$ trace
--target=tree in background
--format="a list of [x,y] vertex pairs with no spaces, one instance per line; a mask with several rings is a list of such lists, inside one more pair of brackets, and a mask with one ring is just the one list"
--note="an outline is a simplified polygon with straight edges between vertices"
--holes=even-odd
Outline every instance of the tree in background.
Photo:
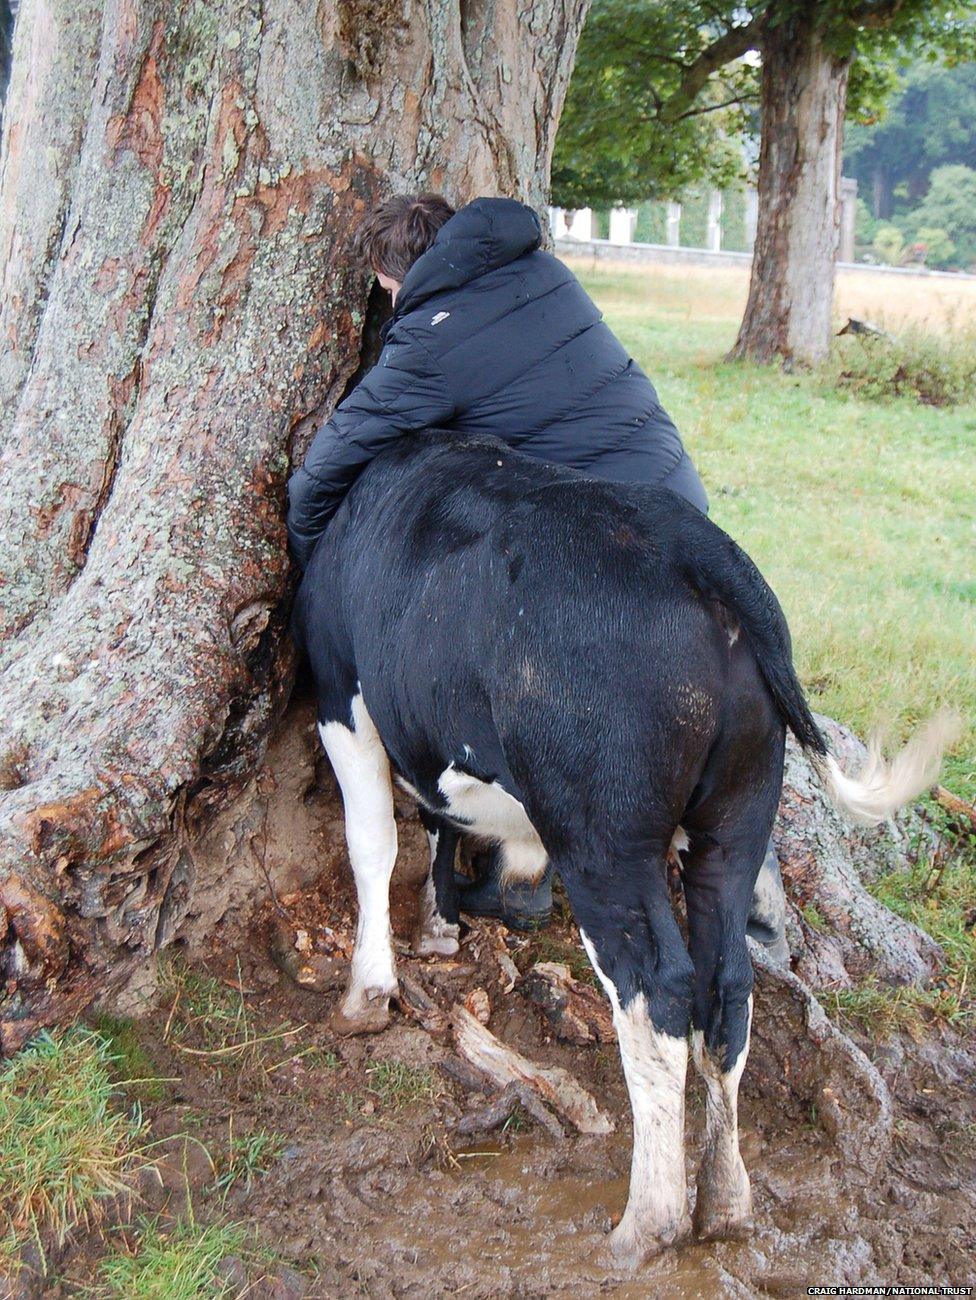
[[[759,217],[748,305],[731,355],[761,361],[820,362],[829,349],[834,272],[839,233],[839,182],[844,120],[849,108],[872,111],[894,87],[894,61],[900,49],[954,49],[972,38],[973,0],[681,0],[597,0],[581,42],[579,60],[585,76],[569,95],[570,140],[565,152],[556,155],[582,202],[589,174],[602,201],[615,180],[626,182],[633,197],[641,168],[648,166],[647,193],[660,187],[656,168],[663,159],[665,184],[694,172],[705,178],[722,152],[707,115],[741,113],[755,91],[750,55],[760,58],[761,143],[758,180]],[[581,163],[582,143],[607,164]]]
[[688,52],[701,42],[702,5],[684,0],[663,5],[630,0],[597,0],[584,27],[553,157],[551,181],[552,202],[562,208],[603,207],[637,203],[650,198],[671,197],[700,182],[721,188],[745,177],[742,139],[759,96],[755,66],[733,60],[705,76],[700,93],[686,102],[678,113],[667,114],[666,103],[682,90]]
[[870,197],[873,217],[887,219],[895,216],[895,189],[904,188],[903,205],[912,206],[923,197],[933,169],[949,164],[963,164],[976,169],[976,63],[961,63],[947,68],[923,61],[912,64],[904,75],[903,86],[881,118],[872,114],[866,121],[853,124],[847,134],[844,152],[844,171],[858,179],[861,195]]
[[976,264],[976,170],[961,164],[939,167],[933,172],[927,194],[911,215],[915,227],[914,238],[920,242],[925,242],[925,231],[929,232],[930,243],[934,233],[941,233],[953,246],[951,250],[946,249],[941,259],[935,254],[935,264],[966,268]]
[[16,1048],[41,1025],[70,1018],[180,933],[189,913],[224,899],[228,915],[243,914],[242,893],[255,872],[221,875],[268,831],[235,819],[218,862],[201,854],[201,839],[231,797],[248,792],[289,693],[288,582],[283,511],[285,476],[358,368],[370,278],[350,262],[350,241],[367,206],[391,190],[440,189],[455,202],[499,192],[544,205],[552,144],[585,10],[585,0],[526,0],[513,24],[507,2],[412,6],[345,0],[320,5],[260,0],[25,0],[18,16],[0,162],[0,948],[0,1052]]

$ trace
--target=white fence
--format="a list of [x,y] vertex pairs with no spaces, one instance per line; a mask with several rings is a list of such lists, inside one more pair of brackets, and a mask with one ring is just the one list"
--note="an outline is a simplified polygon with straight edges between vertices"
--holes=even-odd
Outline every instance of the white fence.
[[[682,204],[671,201],[666,204],[666,231],[664,248],[700,248],[713,253],[723,252],[723,221],[725,205],[721,191],[713,190],[708,195],[706,236],[704,245],[681,243]],[[550,217],[553,239],[560,241],[569,239],[589,242],[598,238],[597,216],[589,207],[571,212],[557,208],[550,208]],[[857,181],[843,177],[841,184],[841,221],[839,261],[854,262]],[[634,244],[634,229],[638,214],[636,209],[620,207],[611,210],[609,216],[609,243],[624,246]],[[745,190],[744,226],[747,257],[753,248],[757,230],[758,198],[755,188]]]

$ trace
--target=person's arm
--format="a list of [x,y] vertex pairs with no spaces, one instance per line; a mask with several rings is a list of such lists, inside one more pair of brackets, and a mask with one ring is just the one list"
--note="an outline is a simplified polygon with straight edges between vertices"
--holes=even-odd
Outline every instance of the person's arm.
[[288,485],[289,506],[287,523],[290,549],[297,563],[304,568],[318,539],[341,502],[344,495],[364,466],[402,433],[446,423],[455,410],[440,368],[421,343],[409,337],[386,343],[379,360],[349,396],[336,409],[331,419],[316,433],[302,467],[291,476]]

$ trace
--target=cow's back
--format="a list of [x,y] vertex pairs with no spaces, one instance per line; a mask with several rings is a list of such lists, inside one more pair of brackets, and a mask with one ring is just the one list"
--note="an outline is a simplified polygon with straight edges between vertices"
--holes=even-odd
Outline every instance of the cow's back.
[[[655,698],[676,692],[689,674],[688,645],[701,657],[694,674],[699,683],[714,672],[716,624],[679,571],[678,556],[690,533],[709,521],[672,493],[607,484],[521,456],[494,440],[425,434],[378,458],[362,476],[316,550],[300,591],[298,616],[322,697],[322,682],[361,683],[364,698],[396,768],[420,784],[436,779],[450,761],[518,790],[527,738],[545,735],[560,750],[553,762],[594,762],[600,752],[602,769],[612,781],[616,755],[627,762],[652,720]],[[689,620],[701,635],[688,637]]]

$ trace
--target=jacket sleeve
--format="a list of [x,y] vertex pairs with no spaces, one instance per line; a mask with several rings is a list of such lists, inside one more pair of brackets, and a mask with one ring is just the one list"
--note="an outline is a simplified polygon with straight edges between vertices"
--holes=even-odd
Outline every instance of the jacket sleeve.
[[386,344],[378,362],[315,435],[302,467],[291,476],[288,485],[288,535],[290,548],[297,563],[304,569],[316,542],[355,479],[368,462],[403,433],[448,422],[454,408],[441,369],[422,344],[408,336]]

